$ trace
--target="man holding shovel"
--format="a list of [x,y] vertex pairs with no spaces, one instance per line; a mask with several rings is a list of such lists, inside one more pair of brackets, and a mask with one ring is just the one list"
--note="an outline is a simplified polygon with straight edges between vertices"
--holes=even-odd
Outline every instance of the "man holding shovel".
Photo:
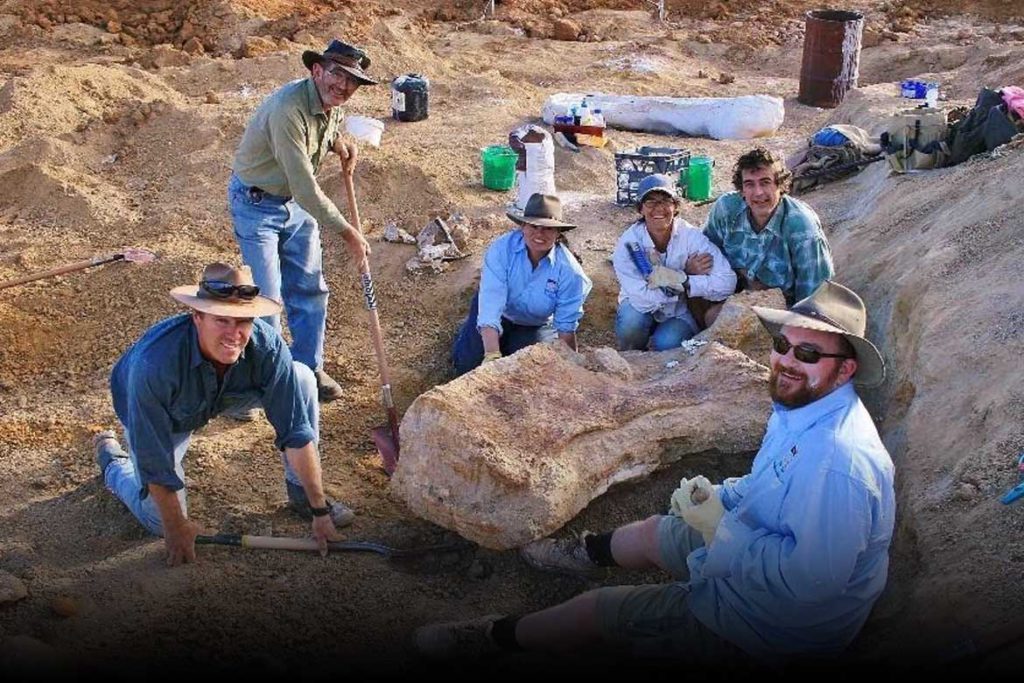
[[[323,53],[304,51],[302,58],[310,77],[288,83],[269,96],[252,115],[236,153],[228,193],[235,234],[245,263],[252,268],[254,278],[264,295],[285,305],[292,338],[292,356],[313,371],[321,403],[341,398],[342,388],[323,368],[328,290],[322,271],[320,225],[339,230],[357,267],[370,252],[370,247],[359,231],[349,224],[317,183],[316,173],[329,150],[341,157],[344,173],[351,173],[357,158],[357,147],[339,135],[343,114],[341,108],[361,85],[378,83],[364,72],[371,62],[361,49],[334,39]],[[280,331],[279,316],[273,315],[267,320]]]
[[324,552],[328,541],[340,540],[335,527],[351,523],[356,515],[343,504],[326,499],[323,489],[318,448],[319,409],[313,372],[304,364],[294,361],[280,334],[260,317],[280,313],[281,304],[260,295],[248,267],[234,268],[219,262],[205,267],[199,286],[179,286],[170,292],[172,298],[192,309],[190,314],[174,316],[152,326],[118,361],[111,374],[111,390],[115,411],[124,428],[127,454],[109,430],[95,437],[96,457],[105,484],[151,533],[164,537],[170,566],[194,560],[198,525],[188,518],[183,461],[192,433],[221,412],[261,405],[276,432],[275,446],[281,451],[289,500],[296,512],[312,521],[312,533]]

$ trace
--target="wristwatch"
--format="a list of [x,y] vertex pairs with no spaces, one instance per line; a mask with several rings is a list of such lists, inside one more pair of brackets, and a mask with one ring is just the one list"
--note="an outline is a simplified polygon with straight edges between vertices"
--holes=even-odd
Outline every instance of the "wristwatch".
[[330,513],[330,508],[329,504],[324,507],[316,507],[310,506],[311,513],[315,517],[319,517],[328,516]]

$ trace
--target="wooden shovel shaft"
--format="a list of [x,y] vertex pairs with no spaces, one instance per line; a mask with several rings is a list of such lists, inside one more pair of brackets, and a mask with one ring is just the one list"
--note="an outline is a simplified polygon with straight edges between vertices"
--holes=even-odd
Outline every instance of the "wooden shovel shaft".
[[[196,544],[204,544],[225,545],[248,548],[305,551],[319,551],[319,546],[316,540],[312,538],[260,536],[219,533],[211,536],[205,535],[196,536]],[[363,541],[339,541],[326,543],[328,550],[341,551],[374,552],[387,556],[400,551],[378,543]]]
[[[211,535],[197,535],[196,543],[202,545],[222,545],[258,549],[292,550],[301,551],[319,551],[319,546],[314,538],[260,536],[222,533]],[[475,547],[473,543],[460,539],[453,542],[404,549],[392,547],[375,541],[339,541],[327,543],[327,550],[337,552],[372,552],[388,558],[404,558],[420,556],[432,553],[459,552]]]
[[0,290],[46,278],[77,271],[119,260],[125,257],[121,254],[112,254],[114,255],[103,256],[77,262],[49,270],[36,273],[5,281],[0,283]]
[[[364,294],[365,303],[369,313],[371,337],[379,367],[382,389],[382,400],[387,411],[389,424],[396,449],[399,447],[397,414],[392,397],[390,375],[383,342],[374,289],[368,259],[364,258],[360,267],[360,276]],[[362,234],[361,224],[352,175],[342,172],[353,227]]]

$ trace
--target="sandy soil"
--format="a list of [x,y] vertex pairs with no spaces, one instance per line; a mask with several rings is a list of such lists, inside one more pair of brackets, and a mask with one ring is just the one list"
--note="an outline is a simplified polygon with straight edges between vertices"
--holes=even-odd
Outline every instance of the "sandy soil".
[[[537,119],[547,94],[562,91],[724,96],[766,92],[785,97],[786,122],[765,144],[787,155],[830,120],[875,128],[901,106],[894,84],[918,75],[941,81],[950,105],[972,103],[980,85],[1024,84],[1024,12],[1015,0],[960,3],[952,0],[850,1],[868,16],[859,89],[835,112],[797,104],[803,12],[817,2],[669,2],[669,23],[658,24],[643,1],[505,0],[496,19],[481,19],[484,1],[391,2],[251,0],[5,1],[0,11],[0,281],[134,245],[157,251],[156,264],[106,266],[0,292],[0,568],[26,584],[29,597],[0,607],[0,661],[28,657],[30,668],[64,666],[156,675],[196,665],[215,673],[244,668],[263,675],[396,674],[422,670],[407,646],[411,629],[430,620],[532,610],[569,597],[592,584],[536,574],[511,553],[480,551],[395,564],[375,555],[318,556],[203,547],[198,564],[170,570],[162,566],[163,549],[101,485],[89,444],[91,433],[116,424],[106,387],[111,365],[144,328],[179,309],[165,293],[214,260],[238,260],[224,196],[230,161],[249,114],[268,92],[303,73],[299,55],[339,34],[366,45],[383,80],[415,70],[431,77],[430,119],[414,124],[389,123],[380,149],[366,149],[355,179],[364,226],[371,237],[380,310],[400,412],[423,390],[451,378],[447,349],[472,293],[482,250],[509,226],[503,216],[508,196],[481,186],[478,148],[502,142],[513,127]],[[994,157],[934,172],[892,178],[881,165],[805,196],[822,214],[842,280],[861,292],[871,309],[871,329],[892,367],[887,385],[866,396],[899,470],[900,515],[889,589],[851,652],[850,666],[914,667],[941,661],[967,642],[987,651],[970,667],[1007,671],[1022,648],[1013,638],[1023,632],[1024,508],[1000,506],[998,496],[1016,483],[1015,458],[1024,447],[1024,401],[1019,360],[1024,344],[1019,265],[1024,258],[1024,228],[1018,211],[1024,158],[1019,146]],[[344,536],[408,546],[448,539],[449,533],[412,516],[390,495],[368,432],[384,419],[360,292],[339,238],[327,234],[324,257],[331,290],[327,369],[347,387],[347,399],[324,407],[321,431],[326,488],[360,513]],[[190,514],[211,530],[304,536],[308,527],[288,513],[270,426],[217,420],[195,435],[187,461]],[[614,206],[613,151],[642,144],[674,145],[717,158],[715,192],[728,191],[728,167],[750,142],[676,139],[615,130],[609,148],[556,153],[557,185],[578,230],[571,235],[595,284],[580,336],[586,346],[611,344],[616,285],[607,257],[633,211]],[[602,529],[659,511],[680,476],[741,474],[748,462],[710,453],[597,500],[568,527]],[[376,242],[388,221],[415,234],[432,216],[467,215],[473,256],[434,276],[404,273],[413,248]],[[349,112],[388,118],[387,85],[354,96]],[[338,166],[332,159],[321,172],[321,183],[343,205]],[[558,20],[574,22],[584,40],[552,40]],[[658,576],[622,573],[602,583],[658,580]],[[685,207],[685,217],[699,224],[708,207]],[[31,656],[24,635],[53,648]],[[527,672],[539,662],[526,656],[510,660]]]

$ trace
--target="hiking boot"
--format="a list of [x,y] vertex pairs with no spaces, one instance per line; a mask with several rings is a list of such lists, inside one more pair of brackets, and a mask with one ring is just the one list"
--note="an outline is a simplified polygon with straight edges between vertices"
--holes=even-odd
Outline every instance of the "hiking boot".
[[[313,514],[303,487],[286,480],[286,484],[290,507],[301,517],[306,520],[313,520]],[[329,498],[325,498],[327,506],[330,510],[330,516],[336,528],[347,526],[353,522],[356,516],[355,512],[339,501],[334,501]]]
[[587,552],[585,541],[590,532],[585,532],[578,537],[562,539],[542,539],[529,544],[520,549],[520,556],[531,566],[542,571],[590,577],[600,576],[605,570],[591,560]]
[[500,652],[500,647],[490,638],[494,623],[505,615],[494,614],[475,619],[431,624],[418,628],[413,634],[413,647],[422,656],[436,660],[449,660],[459,658],[473,658]]
[[234,420],[244,422],[252,422],[260,418],[261,409],[257,407],[243,408],[236,408],[230,408],[222,413],[221,415]]
[[313,371],[316,379],[318,395],[318,401],[321,403],[327,403],[338,399],[343,396],[343,390],[340,384],[328,375],[325,370],[321,368]]
[[100,469],[101,477],[104,476],[106,469],[115,458],[122,459],[129,459],[128,454],[124,452],[119,443],[114,432],[110,430],[105,430],[98,433],[93,436],[93,444],[95,452],[96,461]]

